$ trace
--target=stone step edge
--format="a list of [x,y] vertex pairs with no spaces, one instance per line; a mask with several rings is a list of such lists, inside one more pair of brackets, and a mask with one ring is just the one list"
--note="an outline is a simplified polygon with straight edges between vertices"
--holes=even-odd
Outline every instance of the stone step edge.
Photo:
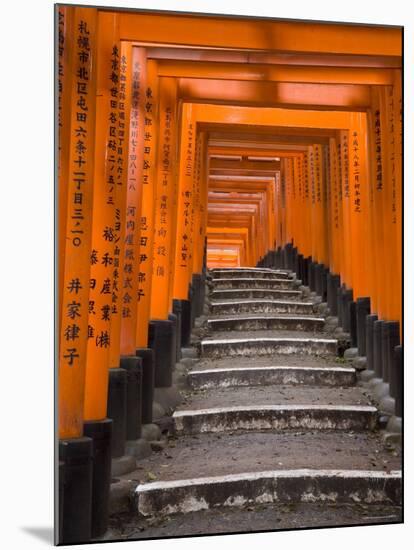
[[226,292],[229,294],[239,292],[272,292],[280,294],[302,294],[302,290],[293,290],[289,288],[215,288],[212,290],[212,294],[222,292],[220,293]]
[[259,277],[229,277],[227,280],[224,276],[223,278],[211,279],[212,284],[221,283],[237,283],[241,281],[245,281],[249,283],[255,281],[269,283],[293,283],[296,281],[293,279],[267,279]]
[[244,316],[226,317],[215,318],[213,319],[211,318],[207,320],[207,324],[214,324],[222,322],[227,322],[236,321],[240,322],[257,321],[281,321],[288,320],[286,321],[310,322],[321,323],[325,324],[325,319],[320,317],[304,316],[286,316],[274,315],[272,316],[257,315],[248,317]]
[[231,412],[244,412],[257,411],[264,412],[305,411],[309,410],[314,411],[333,411],[350,412],[377,413],[378,409],[374,406],[368,405],[318,405],[310,404],[306,405],[292,404],[285,404],[281,405],[254,405],[223,407],[215,407],[203,409],[197,409],[177,410],[172,414],[173,419],[181,418],[191,416],[195,416],[210,415]]
[[187,479],[162,481],[140,484],[135,489],[138,512],[142,515],[184,513],[220,506],[241,506],[246,503],[285,502],[346,502],[372,504],[382,502],[391,502],[399,504],[401,496],[401,483],[402,477],[400,469],[388,472],[372,470],[293,469],[291,470],[272,470]]
[[224,433],[229,431],[248,430],[246,431],[264,430],[289,431],[297,429],[314,430],[355,430],[360,431],[372,430],[376,427],[378,420],[378,411],[374,406],[360,405],[339,405],[291,404],[275,405],[258,403],[254,405],[229,406],[181,410],[175,411],[172,416],[176,433],[181,434]]
[[260,342],[264,344],[273,342],[278,343],[284,342],[288,342],[297,343],[295,342],[307,343],[338,344],[338,339],[308,338],[301,338],[279,337],[281,338],[273,337],[266,337],[264,338],[250,338],[220,339],[202,340],[201,345],[203,346],[207,344],[209,345],[226,344],[240,344],[252,342]]
[[263,272],[279,273],[292,274],[292,276],[294,272],[290,270],[278,269],[266,268],[244,267],[231,267],[227,268],[213,268],[209,270],[213,273],[216,272],[223,272],[232,271],[239,272],[237,271],[244,272],[242,271]]
[[315,305],[314,302],[302,302],[298,301],[278,300],[268,300],[258,298],[260,299],[251,299],[239,300],[231,302],[232,301],[217,301],[211,300],[211,306],[231,305],[248,304],[253,304],[258,305],[265,304],[288,305],[296,305],[300,304],[301,305],[310,307]]
[[286,371],[321,372],[328,373],[333,372],[355,374],[357,370],[353,367],[341,367],[337,366],[325,367],[317,367],[295,366],[293,365],[289,366],[277,365],[275,366],[245,367],[225,368],[219,368],[196,370],[189,370],[188,375],[219,373],[223,373],[244,372],[249,371],[253,372],[270,371]]

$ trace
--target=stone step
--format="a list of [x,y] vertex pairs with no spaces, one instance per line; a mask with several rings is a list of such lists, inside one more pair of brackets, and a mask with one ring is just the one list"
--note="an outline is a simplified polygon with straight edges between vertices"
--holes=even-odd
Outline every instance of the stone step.
[[396,504],[401,502],[401,470],[387,472],[368,470],[328,470],[307,468],[292,470],[270,470],[258,472],[248,472],[223,476],[200,477],[170,481],[162,481],[137,485],[136,492],[138,513],[144,516],[186,513],[218,507],[240,507],[248,503],[302,503],[315,502],[375,504],[383,503]]
[[401,451],[391,452],[385,449],[379,432],[357,431],[308,431],[275,432],[271,431],[239,431],[231,433],[206,433],[176,438],[170,437],[164,450],[139,461],[139,469],[135,471],[133,476],[124,476],[125,479],[136,479],[138,483],[143,483],[151,478],[157,481],[168,481],[199,477],[222,476],[270,470],[290,470],[306,468],[327,470],[336,469],[344,469],[389,471],[401,469]]
[[375,428],[377,423],[377,408],[366,405],[301,405],[287,404],[285,405],[251,405],[175,411],[173,417],[177,433],[186,434],[192,434],[241,430],[298,430],[302,429],[321,430],[371,430]]
[[258,386],[220,387],[191,394],[191,401],[183,404],[174,412],[173,417],[177,433],[190,434],[209,432],[225,432],[237,430],[290,430],[294,429],[317,430],[345,430],[353,429],[357,430],[374,429],[377,421],[377,410],[359,387],[293,386],[271,385],[267,386]]
[[257,277],[269,279],[289,279],[293,278],[293,273],[285,270],[275,270],[259,268],[241,268],[237,269],[233,268],[225,268],[221,269],[215,269],[211,270],[212,274],[215,279],[226,278],[255,278]]
[[300,333],[295,332],[289,333],[280,331],[277,337],[268,336],[268,333],[263,334],[256,330],[257,337],[252,337],[250,332],[245,335],[240,331],[240,337],[237,337],[237,332],[228,333],[230,337],[223,337],[226,333],[216,333],[214,338],[208,338],[201,341],[201,353],[202,357],[211,358],[219,358],[229,356],[258,356],[280,354],[336,355],[337,353],[337,339],[314,337],[305,332],[302,338]]
[[249,313],[281,313],[312,314],[314,311],[314,304],[310,302],[266,300],[254,300],[224,301],[225,302],[211,301],[211,312],[213,315],[226,314]]
[[298,285],[296,281],[287,279],[277,279],[255,278],[221,278],[212,280],[214,291],[230,289],[255,289],[264,290],[268,289],[279,290],[288,290],[295,289]]
[[259,298],[272,299],[298,299],[298,300],[302,298],[302,292],[297,290],[267,289],[239,289],[234,289],[213,290],[210,295],[212,300],[219,300],[227,299],[231,300],[238,299],[255,299]]
[[[399,504],[401,500],[401,460],[399,453],[391,454],[384,449],[378,433],[337,431],[323,432],[316,431],[300,432],[242,432],[231,434],[208,433],[195,436],[190,435],[172,441],[165,451],[142,460],[134,476],[137,484],[138,510],[142,515],[183,513],[222,506],[241,506],[246,503],[283,502],[314,502],[335,503],[348,502],[372,504],[376,503]],[[150,475],[155,481],[147,484]]]
[[223,331],[262,330],[301,330],[310,332],[323,330],[325,323],[325,318],[305,316],[281,316],[267,315],[255,316],[252,315],[248,316],[243,316],[208,319],[208,326],[214,331]]
[[354,368],[334,366],[329,367],[295,366],[284,366],[280,366],[217,368],[193,370],[188,373],[187,378],[190,387],[194,389],[207,389],[220,387],[241,386],[263,386],[276,384],[287,385],[345,386],[352,385],[356,383],[356,372]]

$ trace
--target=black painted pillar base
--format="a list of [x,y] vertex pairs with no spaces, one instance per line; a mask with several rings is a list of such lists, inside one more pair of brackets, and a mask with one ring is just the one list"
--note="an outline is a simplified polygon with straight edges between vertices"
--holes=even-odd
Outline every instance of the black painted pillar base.
[[276,262],[275,267],[278,269],[282,269],[283,267],[283,252],[281,247],[278,247],[276,251]]
[[297,278],[301,280],[303,285],[303,273],[304,259],[302,254],[298,254],[297,259],[298,268],[297,273]]
[[357,335],[357,339],[358,355],[362,357],[366,355],[366,318],[370,313],[370,297],[361,297],[357,298],[356,305],[356,315]]
[[181,358],[181,352],[182,330],[182,305],[180,300],[175,300],[174,298],[173,303],[173,314],[177,317],[176,334],[176,361],[178,362]]
[[107,417],[113,420],[112,437],[112,458],[117,458],[125,455],[125,450],[127,423],[127,374],[126,370],[119,368],[113,368],[109,370],[108,402],[107,407]]
[[314,281],[315,291],[318,296],[322,297],[323,295],[323,283],[324,269],[324,265],[319,263],[315,263],[314,272]]
[[120,363],[121,368],[125,369],[127,373],[127,422],[126,439],[129,441],[134,441],[141,437],[142,419],[142,379],[143,371],[141,358],[137,356],[121,356]]
[[191,304],[189,300],[180,300],[181,304],[181,347],[188,347],[190,343],[192,325],[191,327]]
[[291,243],[289,243],[285,245],[284,250],[284,259],[283,257],[284,264],[284,268],[290,270],[294,269],[293,268],[293,247]]
[[350,310],[350,305],[353,300],[353,293],[352,289],[349,289],[345,287],[342,293],[342,320],[343,322],[342,327],[345,332],[350,332],[351,327]]
[[315,293],[316,288],[315,273],[317,263],[313,261],[310,261],[308,265],[308,285],[311,291]]
[[190,283],[188,287],[188,294],[187,292],[189,302],[190,304],[190,332],[194,324],[195,319],[194,312],[194,289],[192,283]]
[[173,313],[169,313],[168,318],[168,320],[172,322],[173,324],[173,328],[172,357],[172,369],[174,370],[175,365],[177,361],[177,338],[178,324],[178,320],[177,316]]
[[192,279],[192,286],[191,284],[193,290],[192,295],[191,305],[192,311],[192,326],[196,318],[200,316],[203,308],[202,299],[202,278],[201,274],[193,274]]
[[350,327],[349,329],[351,341],[351,347],[353,348],[357,348],[357,327],[356,306],[356,302],[354,301],[350,301],[348,305],[349,311],[349,319]]
[[393,367],[393,357],[395,348],[400,345],[399,330],[399,323],[395,321],[389,321],[383,324],[387,324],[386,335],[386,340],[382,343],[386,346],[384,351],[386,358],[386,375],[387,377],[385,381],[391,384],[391,379]]
[[109,503],[109,497],[111,478],[111,450],[112,428],[113,421],[107,418],[99,421],[88,421],[84,423],[84,435],[92,439],[93,443],[93,466],[92,489],[92,500],[91,533],[93,539],[104,535],[108,527]]
[[327,303],[327,283],[328,285],[327,279],[329,272],[330,272],[328,267],[324,266],[323,272],[322,289],[323,291],[322,296],[323,302]]
[[148,346],[154,350],[154,358],[155,372],[154,383],[155,387],[170,387],[172,384],[172,371],[175,364],[174,329],[174,325],[172,321],[168,320],[150,320],[149,329]]
[[389,355],[388,350],[390,342],[389,335],[389,324],[387,321],[383,321],[381,328],[381,346],[382,368],[382,378],[385,383],[389,383],[389,366],[388,359]]
[[374,321],[373,334],[373,348],[375,378],[382,379],[383,375],[382,349],[382,326],[384,321],[380,320]]
[[371,314],[367,316],[365,321],[366,325],[366,350],[367,366],[367,370],[374,371],[374,324],[378,319],[377,314]]
[[343,294],[345,286],[342,284],[337,290],[337,309],[338,325],[343,328]]
[[199,306],[198,316],[199,316],[203,315],[204,311],[204,307],[206,296],[206,274],[204,270],[201,275],[200,299]]
[[340,287],[340,276],[336,274],[328,273],[327,276],[327,301],[331,316],[338,316],[338,291]]
[[293,272],[297,275],[298,273],[298,251],[296,247],[293,247],[292,250],[292,266],[291,268]]
[[154,351],[150,348],[138,348],[136,351],[136,355],[142,359],[142,424],[152,423],[153,419],[152,415],[154,395]]
[[277,267],[277,252],[276,250],[272,250],[270,253],[271,258],[270,262],[270,266],[273,270],[274,269]]
[[309,286],[309,279],[310,265],[312,260],[310,256],[308,257],[303,259],[303,277],[302,281],[303,285],[308,286]]
[[58,474],[63,476],[63,482],[59,484],[59,501],[62,505],[62,523],[59,527],[60,539],[58,544],[85,543],[90,541],[92,534],[92,496],[93,474],[93,441],[88,437],[77,438],[59,441],[59,460],[61,464]]
[[390,392],[391,396],[395,398],[395,416],[402,418],[403,414],[403,353],[402,346],[398,344],[392,351],[392,359],[390,377]]

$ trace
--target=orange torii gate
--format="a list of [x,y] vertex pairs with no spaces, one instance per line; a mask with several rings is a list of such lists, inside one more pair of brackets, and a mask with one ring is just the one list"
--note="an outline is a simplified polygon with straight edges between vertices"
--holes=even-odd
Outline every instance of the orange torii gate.
[[[371,311],[395,329],[401,322],[401,29],[354,27],[332,24],[312,24],[300,22],[225,19],[230,32],[216,33],[219,17],[157,14],[58,6],[59,41],[59,260],[58,291],[59,317],[59,372],[58,383],[60,458],[66,473],[66,514],[78,527],[64,523],[60,539],[69,542],[105,532],[111,457],[120,459],[140,434],[140,419],[151,422],[154,385],[168,388],[180,345],[188,343],[193,318],[202,312],[206,238],[232,262],[271,263],[282,254],[312,288],[326,294],[334,311],[338,282],[343,283],[341,317],[345,317],[349,300],[370,300]],[[210,176],[245,178],[247,173],[269,178],[260,190],[252,181],[217,180]],[[80,487],[70,470],[72,457],[80,461],[85,483]],[[232,161],[213,157],[242,153],[238,169]],[[236,193],[226,201],[216,196],[219,189]],[[276,152],[281,161],[257,161]],[[250,142],[236,143],[244,135]]]

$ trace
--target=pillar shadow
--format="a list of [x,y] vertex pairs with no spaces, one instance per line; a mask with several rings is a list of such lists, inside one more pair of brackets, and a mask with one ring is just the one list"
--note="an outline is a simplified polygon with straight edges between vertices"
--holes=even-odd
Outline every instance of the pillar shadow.
[[34,537],[38,539],[51,545],[55,544],[54,543],[54,531],[53,527],[38,527],[35,526],[31,527],[21,527],[21,530]]

